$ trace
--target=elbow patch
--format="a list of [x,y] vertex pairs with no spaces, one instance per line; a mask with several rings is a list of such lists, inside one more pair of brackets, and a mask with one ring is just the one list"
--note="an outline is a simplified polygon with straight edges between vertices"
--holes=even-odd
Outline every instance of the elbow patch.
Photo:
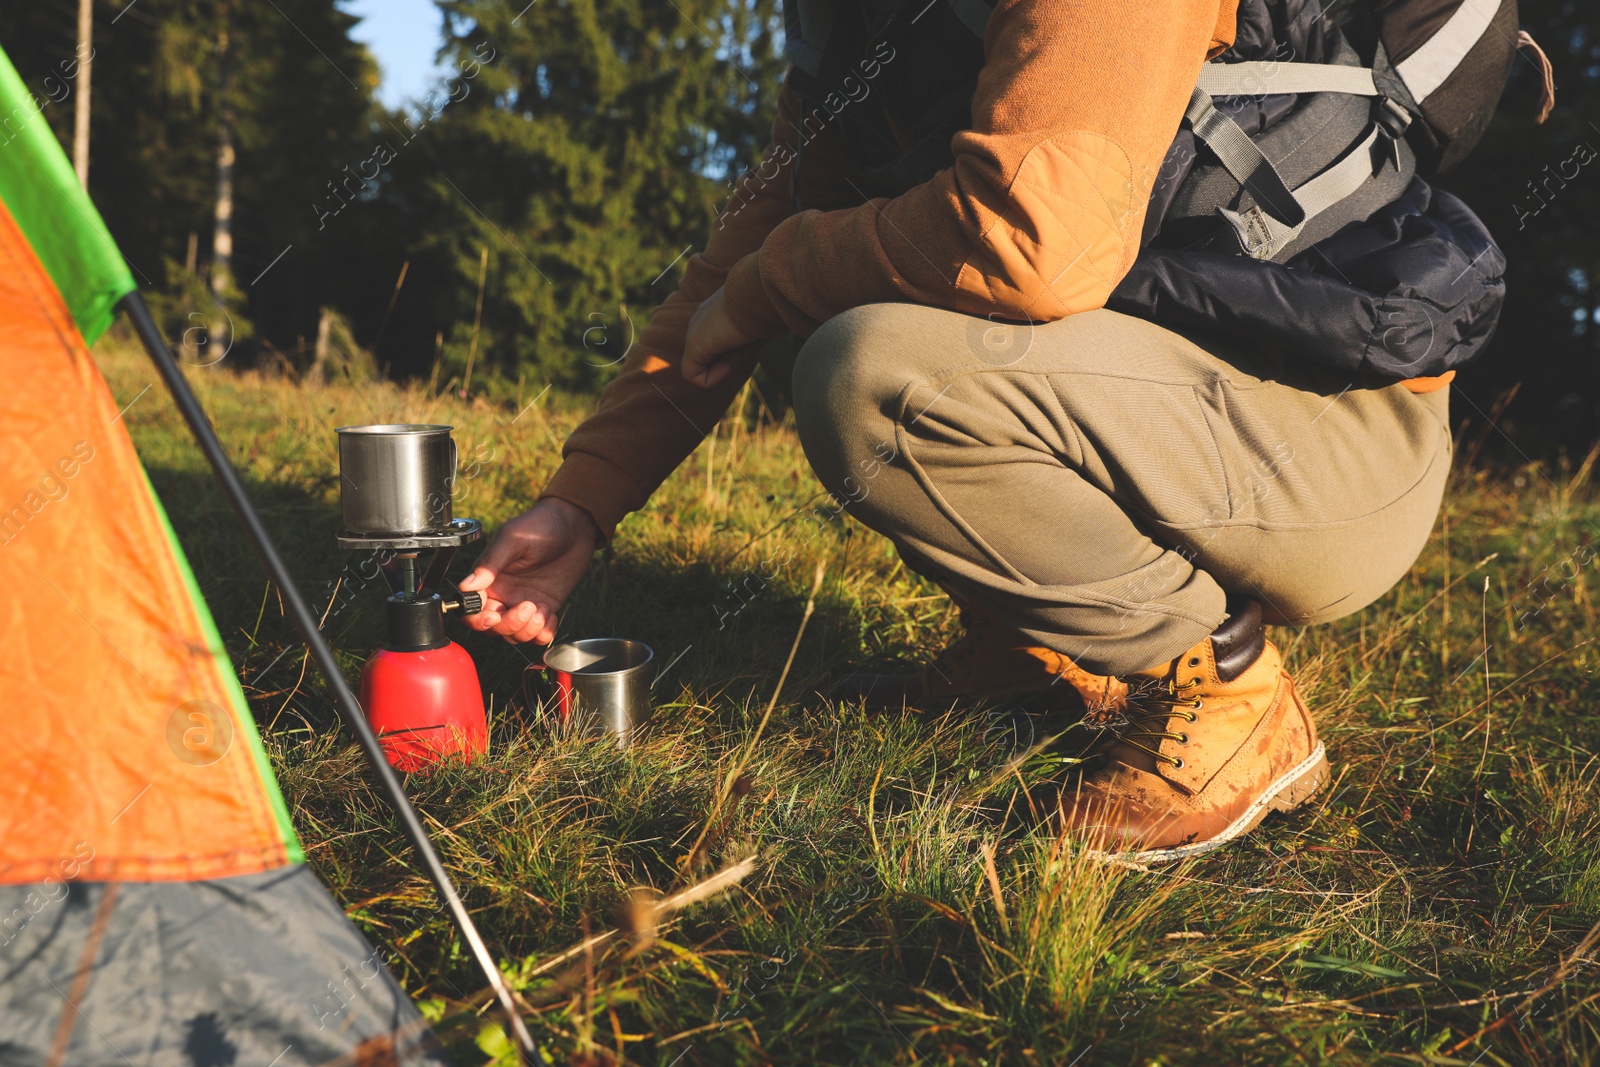
[[1027,153],[1013,178],[1000,211],[990,219],[977,248],[960,270],[955,287],[986,315],[1001,307],[1016,317],[1048,321],[1101,307],[1131,263],[1142,223],[1146,199],[1139,197],[1128,154],[1118,143],[1098,133],[1074,130],[1038,143]]

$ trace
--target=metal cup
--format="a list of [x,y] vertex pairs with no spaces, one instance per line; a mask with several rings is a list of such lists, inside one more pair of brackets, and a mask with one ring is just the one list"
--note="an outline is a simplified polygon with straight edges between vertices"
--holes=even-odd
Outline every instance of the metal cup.
[[338,427],[341,507],[345,531],[362,536],[403,536],[439,532],[448,529],[453,516],[452,497],[457,453],[447,425],[407,424],[381,424]]
[[611,734],[623,749],[630,745],[635,731],[651,717],[650,688],[653,671],[653,652],[647,645],[633,640],[613,638],[593,638],[556,645],[546,650],[543,663],[530,667],[526,675],[531,692],[546,710],[554,710],[558,727],[584,734]]

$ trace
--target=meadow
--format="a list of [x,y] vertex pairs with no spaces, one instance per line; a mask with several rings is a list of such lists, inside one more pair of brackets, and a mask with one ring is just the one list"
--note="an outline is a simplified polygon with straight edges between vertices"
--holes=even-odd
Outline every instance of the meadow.
[[[1595,569],[1600,518],[1595,455],[1530,459],[1487,429],[1460,438],[1444,514],[1411,574],[1371,608],[1333,625],[1271,632],[1317,717],[1333,764],[1333,784],[1300,812],[1272,817],[1240,844],[1182,864],[1141,870],[1095,862],[1051,829],[1050,786],[1070,770],[1046,741],[1063,727],[1051,714],[1010,710],[869,712],[825,699],[827,684],[854,667],[929,655],[955,634],[957,613],[936,588],[903,568],[885,542],[834,508],[807,469],[789,421],[755,390],[596,560],[562,622],[562,636],[631,636],[656,650],[655,721],[632,749],[556,732],[524,695],[523,673],[537,652],[450,626],[478,663],[493,720],[489,757],[407,782],[551,1064],[1582,1064],[1600,1061],[1600,734]],[[335,715],[265,576],[144,356],[114,332],[95,351],[239,671],[313,866],[437,1026],[459,1064],[514,1062],[473,969]],[[525,508],[559,460],[560,443],[591,402],[532,381],[495,383],[464,399],[454,383],[297,382],[289,372],[237,371],[225,361],[189,375],[352,679],[382,634],[382,592],[359,554],[339,552],[335,426],[371,421],[452,423],[463,462],[455,512],[495,525]],[[726,890],[664,912],[651,903],[730,867]]]

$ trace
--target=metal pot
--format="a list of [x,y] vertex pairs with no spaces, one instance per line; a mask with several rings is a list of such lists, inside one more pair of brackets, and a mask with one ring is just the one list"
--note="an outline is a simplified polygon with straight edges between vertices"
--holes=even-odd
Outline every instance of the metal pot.
[[345,531],[366,536],[402,536],[446,531],[453,517],[452,498],[457,453],[447,425],[407,424],[380,424],[338,428],[341,507]]

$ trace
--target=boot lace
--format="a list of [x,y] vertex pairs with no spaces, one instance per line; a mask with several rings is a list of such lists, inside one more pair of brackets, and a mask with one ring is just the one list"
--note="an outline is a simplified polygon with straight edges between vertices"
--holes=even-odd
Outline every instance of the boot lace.
[[1203,698],[1189,693],[1202,684],[1201,679],[1194,678],[1181,683],[1173,679],[1130,684],[1126,702],[1119,706],[1094,709],[1086,723],[1101,732],[1094,746],[1095,751],[1103,752],[1119,744],[1126,744],[1178,769],[1184,767],[1184,759],[1162,753],[1158,747],[1161,741],[1170,739],[1182,744],[1188,744],[1188,732],[1171,730],[1172,719],[1181,719],[1187,725],[1198,719],[1197,710],[1203,708]]

